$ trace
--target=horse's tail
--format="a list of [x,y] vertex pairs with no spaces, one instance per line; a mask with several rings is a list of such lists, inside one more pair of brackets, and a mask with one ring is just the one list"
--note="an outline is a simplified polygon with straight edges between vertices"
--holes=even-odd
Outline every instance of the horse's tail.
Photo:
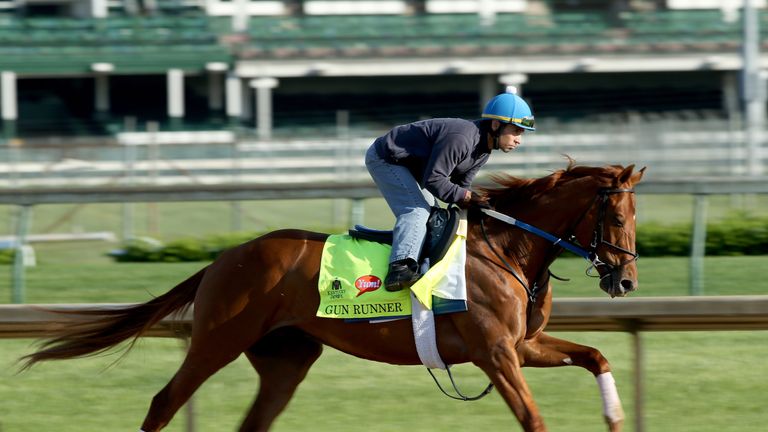
[[205,272],[204,268],[164,294],[148,302],[124,308],[108,310],[96,310],[92,309],[57,311],[64,314],[83,315],[94,317],[93,319],[78,320],[67,324],[52,337],[43,343],[39,350],[20,359],[24,361],[23,370],[40,361],[69,359],[99,354],[112,348],[122,342],[134,338],[126,351],[130,350],[139,337],[166,316],[173,313],[182,314],[190,307]]

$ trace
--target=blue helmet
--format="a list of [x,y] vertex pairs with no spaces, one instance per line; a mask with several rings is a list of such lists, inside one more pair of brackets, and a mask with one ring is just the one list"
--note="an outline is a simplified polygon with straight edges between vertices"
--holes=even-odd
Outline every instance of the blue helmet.
[[482,114],[482,118],[489,119],[495,119],[505,123],[510,123],[527,130],[535,131],[533,114],[528,104],[520,97],[516,93],[517,89],[513,86],[508,86],[505,93],[500,94],[491,99],[486,105]]

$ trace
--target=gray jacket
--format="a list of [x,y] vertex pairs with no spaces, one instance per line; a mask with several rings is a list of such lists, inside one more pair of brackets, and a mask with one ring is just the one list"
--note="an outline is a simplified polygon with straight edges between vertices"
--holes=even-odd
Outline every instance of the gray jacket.
[[488,160],[490,153],[485,139],[486,131],[482,121],[478,120],[472,121],[450,118],[439,118],[415,122],[395,127],[386,134],[375,141],[373,145],[380,157],[390,163],[407,167],[419,184],[443,202],[450,203],[461,202],[478,171]]

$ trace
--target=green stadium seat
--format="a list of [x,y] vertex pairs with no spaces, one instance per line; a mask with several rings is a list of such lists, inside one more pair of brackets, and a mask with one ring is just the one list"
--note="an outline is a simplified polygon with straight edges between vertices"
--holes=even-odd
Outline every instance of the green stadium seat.
[[[312,58],[410,55],[419,56],[442,55],[508,55],[516,53],[580,53],[709,50],[729,49],[740,40],[740,23],[725,22],[718,10],[632,12],[619,14],[618,21],[607,14],[595,12],[559,12],[543,15],[501,13],[497,15],[493,25],[483,25],[480,17],[474,14],[319,16],[290,17],[282,16],[250,17],[247,42],[233,48],[218,44],[219,35],[231,32],[231,19],[207,17],[200,11],[190,11],[187,0],[161,0],[159,4],[161,14],[146,17],[116,16],[100,19],[40,18],[0,17],[0,52],[7,53],[6,48],[58,48],[44,51],[47,58],[32,64],[47,65],[58,60],[78,70],[87,69],[94,58],[118,58],[129,53],[141,55],[141,67],[160,70],[180,58],[189,61],[197,54],[197,64],[201,67],[212,58],[231,60],[230,50],[244,58],[274,57],[279,58],[307,57]],[[62,54],[70,47],[85,47],[83,57]],[[760,12],[762,34],[768,35],[768,12]],[[0,59],[0,64],[23,63],[17,59]],[[165,56],[160,53],[161,48],[169,53]]]

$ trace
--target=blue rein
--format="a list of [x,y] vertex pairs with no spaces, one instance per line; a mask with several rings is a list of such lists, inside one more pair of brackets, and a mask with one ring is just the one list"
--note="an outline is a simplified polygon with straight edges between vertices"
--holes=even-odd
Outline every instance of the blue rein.
[[491,209],[481,209],[482,212],[493,218],[517,227],[550,241],[554,245],[559,246],[576,254],[587,260],[595,266],[604,265],[597,257],[596,253],[587,250],[571,242],[555,236],[538,228],[509,216]]

